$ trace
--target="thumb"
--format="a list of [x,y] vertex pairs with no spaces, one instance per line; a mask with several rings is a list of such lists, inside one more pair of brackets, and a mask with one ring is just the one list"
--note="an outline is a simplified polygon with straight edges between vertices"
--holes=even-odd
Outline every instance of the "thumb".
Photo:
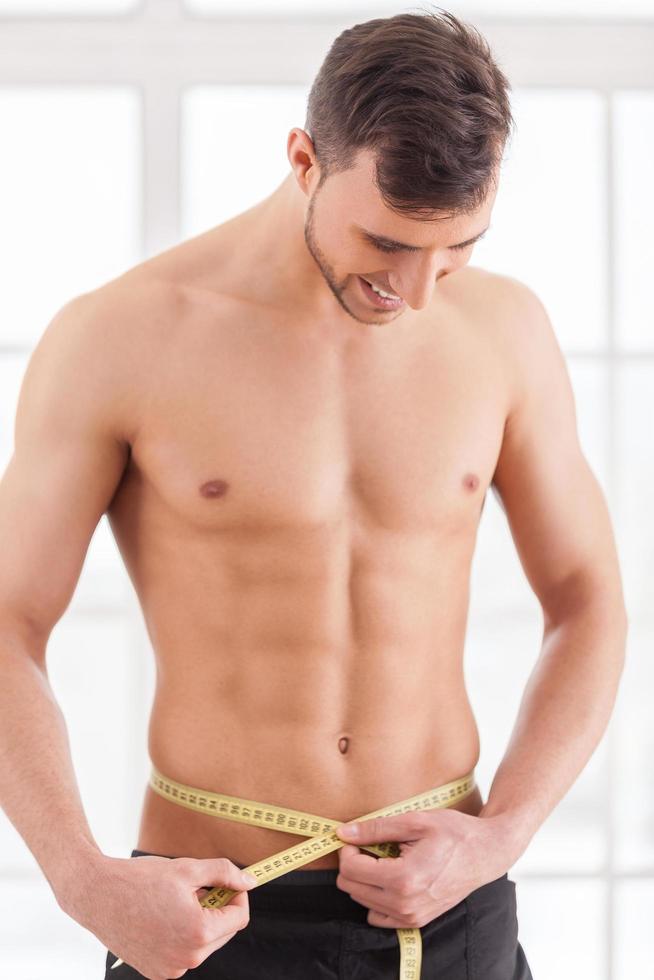
[[213,858],[211,859],[185,859],[188,863],[187,869],[190,881],[197,887],[205,887],[211,889],[217,887],[226,887],[234,890],[241,891],[254,886],[257,882],[256,878],[245,870],[241,869],[230,860],[226,858]]
[[336,826],[336,832],[341,839],[355,842],[359,845],[365,843],[384,843],[392,841],[406,841],[419,839],[425,826],[425,821],[421,814],[417,812],[382,816],[353,822]]

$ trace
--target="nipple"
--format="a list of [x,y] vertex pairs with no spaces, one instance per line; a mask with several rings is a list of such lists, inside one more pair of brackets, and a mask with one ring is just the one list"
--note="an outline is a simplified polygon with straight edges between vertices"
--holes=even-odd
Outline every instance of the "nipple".
[[479,484],[479,477],[474,473],[470,472],[465,475],[463,479],[463,483],[466,488],[467,489],[472,491],[476,490]]
[[205,482],[200,488],[200,493],[206,497],[218,497],[224,495],[227,491],[229,486],[227,482],[221,479],[216,479]]

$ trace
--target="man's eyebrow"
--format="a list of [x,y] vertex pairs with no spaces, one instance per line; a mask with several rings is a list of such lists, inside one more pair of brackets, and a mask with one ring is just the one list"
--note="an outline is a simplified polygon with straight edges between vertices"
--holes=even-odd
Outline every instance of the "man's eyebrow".
[[[378,243],[409,251],[420,251],[425,249],[423,247],[411,245],[391,238],[368,231],[358,224],[354,223],[353,227],[359,231],[365,238],[374,243]],[[474,237],[463,242],[453,245],[447,247],[451,249],[462,248],[479,240],[485,233],[489,229],[489,225]]]

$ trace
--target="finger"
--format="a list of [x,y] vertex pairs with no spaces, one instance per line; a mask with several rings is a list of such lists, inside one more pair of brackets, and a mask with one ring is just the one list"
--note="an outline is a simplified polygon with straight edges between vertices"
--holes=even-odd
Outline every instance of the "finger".
[[[244,928],[249,924],[249,902],[245,893],[237,893],[226,906],[220,909],[205,909],[201,910],[208,916],[208,934],[212,937],[201,948],[201,953],[204,961],[207,957],[231,940]],[[219,911],[226,911],[230,906],[241,909],[244,915],[237,928],[225,933],[225,919],[218,919],[215,913]]]
[[368,921],[369,925],[385,928],[393,929],[402,928],[408,928],[409,926],[398,917],[377,912],[376,910],[370,910],[368,917]]
[[381,914],[394,914],[394,909],[392,904],[392,900],[387,893],[380,889],[376,889],[369,886],[355,884],[353,888],[348,890],[351,898],[359,904],[370,910],[373,910]]
[[335,828],[338,835],[342,839],[356,844],[383,843],[391,841],[408,841],[420,839],[424,834],[427,824],[424,815],[419,812],[414,811],[408,813],[377,817],[340,825]]
[[201,906],[200,911],[210,913],[217,911],[223,911],[230,908],[233,909],[239,909],[248,914],[248,916],[250,907],[247,893],[243,892],[234,892],[225,905],[218,907],[209,907]]
[[226,858],[203,859],[183,858],[174,859],[185,875],[188,881],[197,887],[225,887],[236,890],[242,891],[255,886],[247,882],[247,869],[241,869],[230,860]]
[[420,922],[421,928],[445,913],[450,908],[435,908],[433,902],[416,907],[411,916],[399,915],[395,911],[371,909],[368,919],[369,924],[398,928],[416,928],[415,921]]
[[[337,880],[338,887],[345,887],[348,881],[364,880],[363,878],[359,879],[358,871],[362,874],[374,874],[374,865],[377,859],[361,851],[358,846],[350,845],[344,845],[339,851],[339,880]],[[363,864],[353,864],[353,859],[358,858],[360,856],[368,857],[368,862]],[[379,887],[383,887],[379,884],[372,881],[366,883]]]
[[392,888],[400,876],[406,873],[406,858],[402,856],[382,858],[378,858],[357,850],[344,858],[341,864],[341,873],[346,879],[375,886],[381,888]]
[[380,892],[386,890],[383,886],[372,883],[365,883],[360,881],[355,878],[346,877],[341,871],[337,879],[337,886],[343,891],[351,893],[354,888],[362,885],[375,891]]
[[240,930],[237,930],[222,936],[219,940],[215,940],[212,942],[201,948],[200,952],[203,958],[202,963],[214,952],[220,949],[235,937]]
[[246,927],[250,919],[249,904],[246,892],[236,892],[224,906],[213,908],[200,907],[201,912],[208,923],[210,942],[217,940],[227,931],[234,932]]
[[249,902],[244,891],[229,890],[233,892],[224,906],[204,906],[199,903],[214,889],[206,886],[195,890],[195,893],[201,912],[210,911],[214,911],[220,908],[224,908],[229,905],[236,906],[249,910]]

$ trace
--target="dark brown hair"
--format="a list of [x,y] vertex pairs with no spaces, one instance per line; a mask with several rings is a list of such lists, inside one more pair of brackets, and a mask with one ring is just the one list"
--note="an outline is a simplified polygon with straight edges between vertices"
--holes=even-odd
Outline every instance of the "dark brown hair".
[[312,139],[321,174],[319,187],[329,175],[351,168],[360,149],[369,148],[375,152],[375,182],[385,203],[395,211],[461,214],[477,210],[495,182],[505,147],[515,125],[509,102],[510,85],[492,57],[489,45],[479,31],[438,6],[435,10],[419,8],[420,12],[373,19],[344,30],[333,42],[311,86],[304,129]]

